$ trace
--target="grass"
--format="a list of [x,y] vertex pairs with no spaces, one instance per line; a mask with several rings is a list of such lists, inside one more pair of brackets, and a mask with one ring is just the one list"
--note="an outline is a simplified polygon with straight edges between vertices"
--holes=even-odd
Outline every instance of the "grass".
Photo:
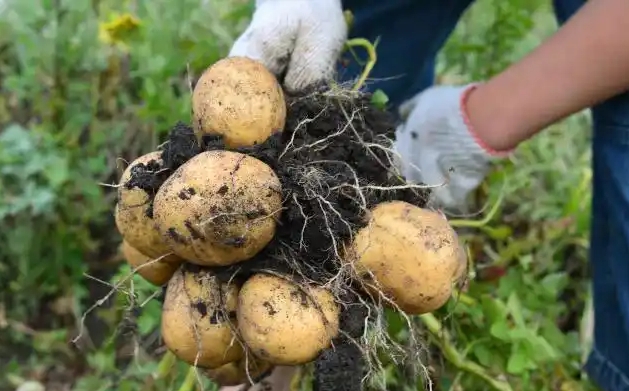
[[[114,183],[125,161],[155,148],[168,126],[190,117],[188,78],[226,54],[234,38],[245,25],[251,8],[247,1],[94,0],[90,2],[27,0],[4,0],[0,17],[0,193],[0,210],[0,389],[14,389],[28,381],[45,384],[48,390],[177,390],[186,378],[187,368],[181,364],[165,378],[156,358],[163,354],[158,340],[159,304],[153,299],[153,289],[136,276],[83,319],[85,312],[128,272],[117,251],[120,239],[112,229],[112,190],[98,183]],[[590,337],[582,326],[589,288],[587,261],[590,186],[589,120],[585,112],[554,126],[521,147],[511,161],[498,165],[479,191],[479,202],[493,204],[501,194],[505,196],[498,213],[486,227],[462,230],[476,265],[470,284],[462,296],[433,319],[418,318],[427,328],[432,350],[425,356],[431,377],[442,390],[487,390],[487,378],[509,382],[513,390],[591,390],[580,368]],[[478,0],[462,21],[441,54],[438,67],[441,82],[463,82],[488,78],[526,53],[556,28],[547,2],[525,0]],[[379,378],[391,390],[415,390],[425,386],[420,377],[411,376],[402,368],[390,364]],[[390,315],[390,332],[403,342],[407,336],[400,320]],[[84,337],[77,346],[67,343],[82,331]]]

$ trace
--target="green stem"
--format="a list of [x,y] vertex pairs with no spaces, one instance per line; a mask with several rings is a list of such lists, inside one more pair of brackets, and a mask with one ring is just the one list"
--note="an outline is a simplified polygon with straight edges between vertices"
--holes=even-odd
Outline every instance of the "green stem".
[[156,371],[153,375],[154,379],[162,379],[168,376],[172,367],[173,367],[177,359],[175,355],[168,349],[161,359],[159,363]]
[[354,17],[353,13],[349,10],[345,10],[343,13],[347,28],[348,31],[351,30],[354,24]]
[[496,391],[513,391],[510,385],[506,382],[497,380],[488,374],[484,368],[473,362],[466,360],[458,350],[452,345],[451,337],[447,331],[443,329],[442,324],[431,313],[420,315],[419,317],[430,333],[436,339],[436,343],[446,359],[455,367],[460,370],[471,374],[482,379]]
[[366,50],[369,58],[361,75],[359,79],[355,84],[351,90],[357,91],[362,87],[373,68],[377,60],[377,56],[375,48],[373,44],[366,39],[362,38],[355,38],[347,41],[346,46],[350,49],[357,46],[362,47]]
[[192,391],[194,388],[195,383],[196,379],[196,371],[194,366],[190,366],[187,373],[183,383],[182,384],[179,388],[178,391]]
[[487,215],[481,221],[458,219],[460,220],[449,220],[449,224],[453,227],[459,228],[463,227],[474,228],[479,228],[483,227],[491,221],[496,214],[502,201],[504,197],[503,191],[501,192],[498,198]]

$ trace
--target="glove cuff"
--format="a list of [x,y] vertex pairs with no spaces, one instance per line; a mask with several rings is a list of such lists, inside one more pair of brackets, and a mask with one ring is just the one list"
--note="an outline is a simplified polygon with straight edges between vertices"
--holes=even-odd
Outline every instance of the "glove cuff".
[[476,89],[481,83],[473,83],[468,85],[460,96],[459,109],[461,118],[469,133],[480,148],[481,148],[490,156],[496,158],[503,158],[507,157],[513,153],[515,149],[498,151],[490,147],[479,137],[471,123],[467,107],[467,103],[470,93]]

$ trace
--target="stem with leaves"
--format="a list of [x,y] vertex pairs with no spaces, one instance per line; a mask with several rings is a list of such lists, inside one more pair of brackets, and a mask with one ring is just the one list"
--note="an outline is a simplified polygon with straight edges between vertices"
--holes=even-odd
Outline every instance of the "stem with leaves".
[[196,369],[194,366],[190,366],[187,373],[183,383],[181,385],[178,390],[179,391],[192,391],[194,388],[197,376],[196,373]]
[[489,375],[483,367],[471,361],[465,359],[463,354],[460,353],[454,346],[451,335],[443,327],[441,323],[433,314],[423,314],[418,317],[426,327],[434,340],[433,342],[438,346],[441,352],[448,362],[456,368],[482,379],[495,391],[513,391],[512,387],[505,381],[496,380],[493,376]]

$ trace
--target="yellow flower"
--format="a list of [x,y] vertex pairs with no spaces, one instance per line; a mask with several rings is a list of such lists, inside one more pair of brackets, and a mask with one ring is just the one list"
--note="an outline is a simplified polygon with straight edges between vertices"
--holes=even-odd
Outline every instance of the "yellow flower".
[[137,31],[141,24],[140,20],[134,16],[126,12],[125,14],[117,15],[112,18],[107,22],[101,22],[99,26],[99,39],[106,44],[119,45],[126,48],[127,46],[126,42],[132,33]]

